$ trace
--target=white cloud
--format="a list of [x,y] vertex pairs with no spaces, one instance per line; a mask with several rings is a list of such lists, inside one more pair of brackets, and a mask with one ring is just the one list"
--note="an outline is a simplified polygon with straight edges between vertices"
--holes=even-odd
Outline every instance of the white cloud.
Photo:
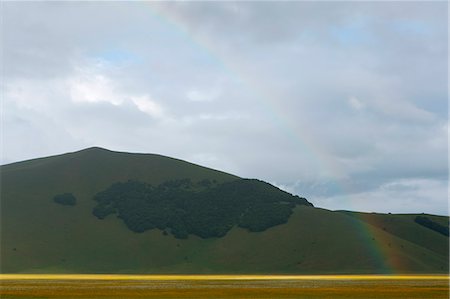
[[71,99],[75,102],[87,102],[91,103],[102,102],[107,102],[116,105],[122,104],[125,99],[115,92],[113,84],[108,77],[89,68],[79,68],[75,74],[70,78],[69,78],[67,83],[69,87]]
[[353,96],[351,97],[350,97],[348,101],[350,106],[354,109],[357,110],[362,110],[365,106],[362,101],[357,98]]
[[67,79],[67,83],[72,101],[76,103],[91,103],[106,102],[116,106],[119,106],[130,102],[137,106],[139,110],[148,115],[153,117],[162,119],[166,116],[163,107],[148,94],[142,94],[128,93],[121,90],[117,87],[119,84],[101,72],[108,72],[101,65],[95,64],[96,65],[80,68],[82,67],[77,68],[74,74]]
[[215,100],[219,97],[220,93],[221,92],[217,89],[205,90],[194,89],[190,89],[186,94],[187,99],[193,102],[210,102]]
[[163,118],[165,115],[164,110],[161,105],[156,102],[149,97],[151,96],[145,95],[141,96],[131,96],[130,98],[137,107],[143,112],[144,112],[153,117],[159,118]]
[[[336,181],[346,181],[350,187],[348,193],[355,207],[362,210],[384,208],[398,211],[407,206],[426,211],[430,207],[443,210],[448,200],[442,196],[442,178],[448,174],[447,31],[446,2],[375,2],[371,3],[323,2],[240,2],[227,3],[189,2],[153,2],[148,4],[112,2],[89,3],[45,2],[6,2],[2,10],[4,34],[2,46],[4,73],[3,89],[4,127],[3,162],[10,162],[98,145],[117,150],[158,153],[181,158],[240,175],[271,181],[284,188],[321,201],[323,207],[350,207]],[[393,30],[393,26],[420,24],[426,27],[426,34]],[[346,42],[336,40],[336,30]],[[407,191],[408,183],[419,187]]]

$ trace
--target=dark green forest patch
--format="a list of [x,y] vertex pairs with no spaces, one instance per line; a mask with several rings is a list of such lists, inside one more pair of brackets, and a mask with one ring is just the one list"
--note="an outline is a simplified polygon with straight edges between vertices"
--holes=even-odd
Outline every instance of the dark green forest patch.
[[111,214],[115,214],[122,219],[129,229],[135,232],[142,232],[156,228],[163,230],[168,230],[177,238],[187,238],[190,233],[204,238],[222,237],[235,225],[253,231],[263,231],[276,225],[286,223],[296,205],[306,205],[313,206],[306,199],[290,194],[262,181],[251,179],[240,179],[220,184],[214,181],[205,180],[195,183],[188,179],[169,181],[156,186],[137,181],[131,181],[113,184],[108,188],[94,196],[94,200],[98,203],[92,212],[97,218],[102,219]]
[[70,193],[65,193],[63,194],[56,195],[53,197],[53,201],[56,203],[63,205],[72,206],[76,205],[76,199],[74,195]]
[[419,224],[425,227],[435,231],[439,233],[448,237],[449,235],[449,227],[444,226],[438,223],[433,221],[427,217],[421,216],[417,216],[414,221]]

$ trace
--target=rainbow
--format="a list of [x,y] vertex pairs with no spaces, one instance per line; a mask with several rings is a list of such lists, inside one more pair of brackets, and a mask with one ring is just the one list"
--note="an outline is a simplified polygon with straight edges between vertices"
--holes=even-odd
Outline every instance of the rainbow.
[[[309,161],[326,176],[334,179],[338,188],[345,194],[351,192],[351,187],[345,182],[346,176],[337,163],[328,155],[326,150],[306,129],[301,126],[291,117],[286,108],[278,100],[281,96],[267,86],[262,85],[242,67],[227,57],[227,54],[220,50],[215,43],[206,36],[197,34],[190,29],[182,18],[167,7],[155,5],[147,2],[140,2],[148,11],[150,15],[172,30],[184,37],[193,47],[202,51],[207,58],[221,67],[224,72],[237,82],[241,84],[252,94],[260,100],[261,109],[266,116],[298,151],[306,155]],[[402,268],[399,260],[389,255],[387,245],[386,234],[374,226],[363,220],[365,216],[361,214],[360,219],[355,219],[354,224],[360,235],[361,240],[367,248],[373,257],[375,266],[382,273],[399,273]]]
[[175,14],[169,9],[159,6],[154,6],[149,3],[143,3],[149,7],[149,13],[153,16],[188,40],[193,46],[201,51],[209,58],[222,68],[224,72],[231,76],[236,82],[240,82],[252,94],[260,100],[261,107],[267,118],[271,120],[274,124],[287,139],[290,142],[303,153],[307,155],[308,159],[314,162],[318,169],[324,170],[324,174],[334,178],[341,179],[346,177],[337,164],[327,153],[326,149],[320,146],[318,141],[306,130],[301,126],[297,125],[296,121],[290,117],[289,111],[276,99],[282,98],[275,91],[266,86],[262,85],[242,67],[231,59],[217,47],[216,43],[205,36],[194,33],[179,16]]

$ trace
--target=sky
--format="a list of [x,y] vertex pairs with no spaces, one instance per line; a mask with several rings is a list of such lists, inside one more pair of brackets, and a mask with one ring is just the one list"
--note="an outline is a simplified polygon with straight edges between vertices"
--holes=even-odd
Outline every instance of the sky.
[[244,177],[265,180],[291,193],[306,197],[316,206],[329,209],[374,212],[448,214],[448,2],[199,2],[9,2],[1,1],[1,130],[1,164],[80,150],[94,145],[117,151],[156,153],[181,159]]

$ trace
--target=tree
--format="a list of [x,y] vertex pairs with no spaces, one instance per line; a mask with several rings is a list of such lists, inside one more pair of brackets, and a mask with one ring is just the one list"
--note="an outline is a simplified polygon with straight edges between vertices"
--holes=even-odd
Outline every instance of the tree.
[[59,204],[63,205],[72,206],[76,205],[76,201],[77,201],[74,195],[70,193],[65,193],[57,195],[56,194],[53,198],[53,201]]

